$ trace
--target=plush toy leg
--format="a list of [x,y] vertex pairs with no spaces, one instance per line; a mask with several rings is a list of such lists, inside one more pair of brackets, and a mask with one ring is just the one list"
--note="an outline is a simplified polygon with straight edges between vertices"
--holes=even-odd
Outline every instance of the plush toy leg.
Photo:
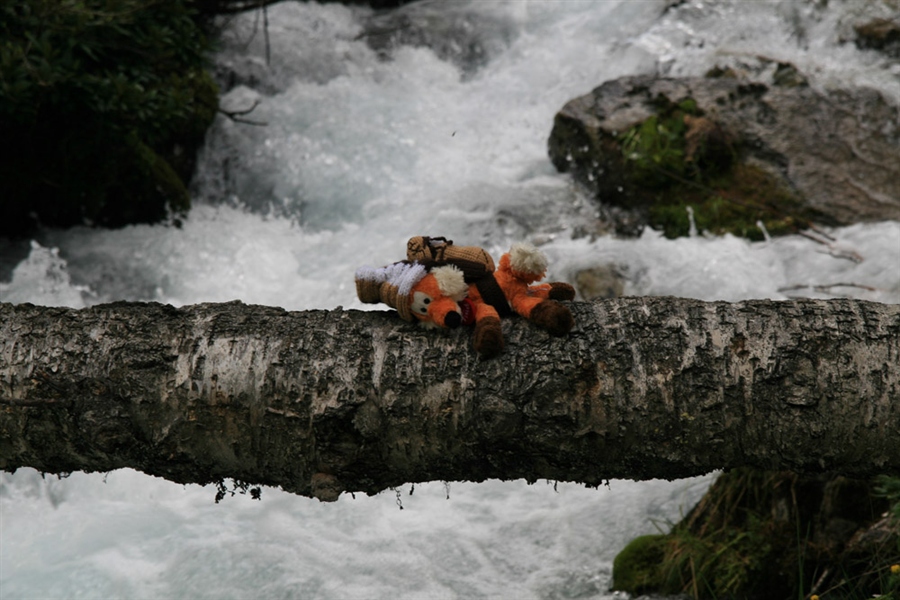
[[554,300],[572,301],[575,297],[575,290],[572,285],[562,282],[552,282],[548,284],[550,287],[548,298]]
[[564,335],[570,331],[575,323],[569,308],[553,300],[545,299],[527,294],[519,294],[511,299],[512,308],[518,314],[546,330],[553,335],[560,336]]
[[485,303],[477,302],[476,307],[475,320],[476,320],[473,343],[476,352],[484,358],[491,358],[501,353],[504,347],[504,343],[499,315],[493,307]]
[[574,324],[574,320],[569,308],[553,300],[542,300],[532,308],[527,318],[534,323],[547,331],[551,334],[557,336],[562,336],[568,333],[572,328]]

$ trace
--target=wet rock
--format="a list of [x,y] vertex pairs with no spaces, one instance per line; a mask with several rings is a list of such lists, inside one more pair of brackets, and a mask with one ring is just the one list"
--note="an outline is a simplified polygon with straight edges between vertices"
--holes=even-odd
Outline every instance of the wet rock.
[[[548,144],[551,161],[561,172],[569,172],[603,203],[624,207],[639,213],[652,224],[684,236],[688,227],[684,206],[708,204],[710,209],[698,212],[698,227],[718,233],[725,231],[748,235],[759,218],[772,234],[792,230],[811,221],[832,225],[900,218],[900,108],[873,88],[839,89],[824,93],[812,88],[792,65],[778,65],[771,85],[749,81],[726,71],[719,77],[693,78],[625,77],[608,82],[565,105],[556,116]],[[741,213],[740,206],[753,209],[742,213],[736,231],[710,219],[724,210]],[[677,215],[684,223],[670,223]]]
[[892,19],[879,18],[863,23],[859,23],[853,27],[856,34],[856,45],[861,49],[872,49],[880,51],[894,58],[900,58],[900,18]]
[[793,65],[789,63],[778,63],[773,74],[773,84],[777,86],[788,87],[803,87],[808,86],[808,79]]
[[515,25],[499,15],[491,15],[489,11],[472,12],[464,6],[452,7],[423,3],[414,3],[395,10],[375,13],[365,23],[365,30],[359,37],[366,40],[367,44],[385,58],[390,58],[394,51],[401,46],[429,47],[437,56],[458,66],[466,76],[473,74],[493,57],[509,46],[517,35]]
[[575,277],[575,286],[579,295],[583,300],[608,299],[622,297],[624,290],[625,278],[619,270],[613,265],[598,265],[578,272]]

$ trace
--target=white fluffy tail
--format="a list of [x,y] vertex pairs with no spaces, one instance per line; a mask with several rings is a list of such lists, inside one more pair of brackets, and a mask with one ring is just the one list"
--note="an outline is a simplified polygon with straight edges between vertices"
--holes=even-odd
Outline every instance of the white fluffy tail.
[[526,243],[516,243],[511,246],[509,253],[511,268],[516,271],[527,273],[542,277],[546,271],[548,266],[548,261],[546,255],[533,245]]

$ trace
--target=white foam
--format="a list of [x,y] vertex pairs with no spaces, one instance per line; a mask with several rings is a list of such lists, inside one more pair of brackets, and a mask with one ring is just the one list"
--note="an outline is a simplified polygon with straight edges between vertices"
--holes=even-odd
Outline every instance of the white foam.
[[12,303],[30,302],[34,304],[53,306],[65,306],[82,309],[85,305],[85,296],[88,292],[88,287],[72,284],[66,261],[59,256],[59,248],[48,248],[44,247],[32,240],[29,256],[16,266],[9,283],[0,283],[0,301]]
[[[888,222],[833,229],[831,247],[794,235],[754,244],[731,236],[669,240],[649,230],[638,240],[572,238],[571,232],[590,224],[593,207],[549,162],[545,148],[554,113],[567,101],[616,76],[637,73],[701,74],[714,65],[761,69],[760,54],[797,63],[822,89],[841,81],[870,84],[898,101],[900,84],[884,57],[840,41],[854,14],[853,3],[684,2],[663,13],[667,1],[513,2],[422,2],[406,10],[475,12],[472,22],[491,38],[489,63],[468,74],[426,48],[401,48],[384,61],[359,38],[371,10],[328,4],[282,2],[269,8],[271,63],[266,67],[264,38],[253,13],[235,19],[235,29],[217,60],[240,84],[222,98],[229,111],[259,105],[245,118],[269,123],[264,128],[219,117],[200,162],[195,207],[181,227],[134,226],[114,231],[79,228],[43,234],[0,291],[2,300],[79,307],[116,299],[155,300],[177,305],[234,299],[294,309],[358,307],[352,275],[362,264],[385,265],[404,258],[407,237],[444,234],[459,243],[484,245],[497,257],[515,241],[535,241],[549,258],[549,279],[573,280],[579,268],[610,263],[626,275],[626,293],[685,296],[709,300],[843,295],[900,303],[900,223]],[[440,482],[401,489],[402,512],[391,493],[324,504],[265,488],[261,503],[239,495],[214,504],[215,488],[177,485],[126,470],[58,480],[25,469],[0,476],[0,597],[7,598],[101,597],[518,598],[606,598],[612,558],[628,540],[677,518],[703,490],[710,478],[675,482],[612,482],[610,489],[517,482],[451,485],[449,501]]]

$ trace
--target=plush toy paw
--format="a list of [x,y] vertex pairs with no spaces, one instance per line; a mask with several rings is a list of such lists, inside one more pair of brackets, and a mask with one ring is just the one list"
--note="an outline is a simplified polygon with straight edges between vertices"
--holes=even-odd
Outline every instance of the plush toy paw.
[[499,355],[502,351],[504,347],[504,342],[499,318],[493,317],[486,317],[476,322],[473,341],[473,345],[476,351],[484,358],[490,358]]
[[550,289],[548,297],[553,300],[570,301],[574,299],[575,295],[575,290],[572,285],[562,282],[549,282]]
[[529,315],[529,320],[546,330],[552,335],[559,336],[565,335],[571,330],[574,325],[574,320],[570,310],[565,306],[553,300],[545,300],[534,306]]

